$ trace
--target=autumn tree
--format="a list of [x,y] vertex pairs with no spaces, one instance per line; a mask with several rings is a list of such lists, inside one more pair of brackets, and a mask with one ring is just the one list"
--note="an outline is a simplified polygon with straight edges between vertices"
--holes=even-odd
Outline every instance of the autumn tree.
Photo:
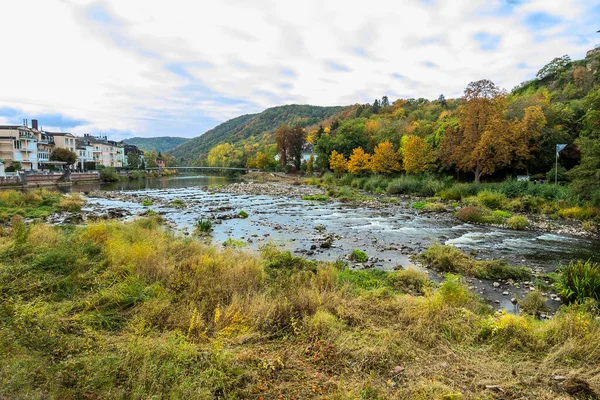
[[284,125],[277,130],[275,134],[275,139],[277,146],[277,150],[280,156],[280,161],[283,166],[285,166],[292,160],[296,169],[300,169],[302,158],[302,153],[304,145],[306,141],[306,131],[301,127],[290,128]]
[[209,153],[207,157],[207,162],[209,166],[220,167],[229,167],[237,165],[241,152],[237,151],[231,143],[225,143],[215,146]]
[[450,165],[455,165],[457,169],[472,172],[475,176],[475,183],[479,183],[482,174],[491,174],[499,167],[506,165],[511,161],[510,134],[510,128],[502,116],[506,106],[506,93],[489,80],[480,80],[469,84],[465,90],[463,98],[464,103],[459,113],[459,124],[458,129],[448,129],[441,142],[440,158]]
[[411,135],[403,137],[403,144],[402,148],[403,152],[403,162],[404,168],[408,174],[416,174],[425,172],[429,170],[434,166],[435,158],[434,152],[432,148],[423,138],[414,135]]
[[257,152],[255,156],[248,159],[246,166],[248,168],[257,168],[262,170],[266,170],[267,168],[271,166],[274,160],[267,154],[263,152]]
[[400,156],[394,149],[392,143],[385,141],[380,143],[375,147],[373,156],[372,156],[370,165],[371,167],[371,171],[375,173],[392,174],[401,170],[400,162]]
[[525,109],[525,113],[521,121],[515,120],[511,125],[510,134],[508,138],[508,144],[512,152],[511,158],[518,168],[522,168],[526,161],[530,159],[535,151],[539,150],[538,145],[543,129],[547,122],[544,114],[540,106],[530,106]]
[[363,147],[359,147],[354,149],[352,154],[349,159],[347,167],[349,172],[355,175],[362,175],[367,172],[371,171],[371,158],[369,154],[364,152]]
[[306,173],[308,174],[312,174],[314,170],[314,156],[312,153],[309,157],[309,158],[306,165]]
[[277,147],[277,151],[279,155],[279,160],[282,166],[287,166],[288,162],[288,153],[290,146],[289,142],[290,140],[290,133],[291,129],[286,125],[281,125],[275,133],[275,140]]
[[330,167],[333,171],[338,176],[347,171],[347,161],[343,154],[338,153],[337,151],[333,150],[329,159],[329,163]]

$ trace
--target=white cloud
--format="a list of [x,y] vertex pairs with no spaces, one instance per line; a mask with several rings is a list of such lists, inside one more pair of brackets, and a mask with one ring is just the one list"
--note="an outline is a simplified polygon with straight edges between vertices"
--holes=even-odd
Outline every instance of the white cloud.
[[[119,0],[89,1],[63,0],[19,0],[0,4],[0,14],[9,15],[0,26],[4,57],[0,79],[0,107],[22,108],[33,118],[38,114],[58,114],[90,122],[73,130],[77,132],[122,131],[144,136],[164,134],[194,136],[229,118],[281,104],[296,103],[331,105],[370,101],[383,95],[436,98],[442,92],[448,97],[458,96],[470,81],[488,77],[508,89],[533,76],[539,68],[554,57],[567,54],[580,59],[595,39],[592,26],[587,40],[581,21],[590,19],[589,11],[594,4],[584,0],[526,0],[510,8],[504,0],[486,1],[461,0],[432,2],[382,0],[376,3],[334,0],[308,0],[303,2],[255,1]],[[561,18],[560,23],[537,31],[526,25],[528,15],[541,12]],[[474,35],[483,32],[501,37],[496,49],[483,52]],[[400,74],[407,79],[394,78],[392,74]],[[529,67],[517,68],[524,61]]]

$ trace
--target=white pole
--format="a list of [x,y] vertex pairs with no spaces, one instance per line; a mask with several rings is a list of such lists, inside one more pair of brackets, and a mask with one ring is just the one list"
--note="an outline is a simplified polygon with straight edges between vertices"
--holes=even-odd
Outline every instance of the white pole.
[[[555,186],[557,183],[557,176],[558,160],[558,151],[556,151],[556,156],[555,173]],[[557,148],[556,150],[558,150]]]

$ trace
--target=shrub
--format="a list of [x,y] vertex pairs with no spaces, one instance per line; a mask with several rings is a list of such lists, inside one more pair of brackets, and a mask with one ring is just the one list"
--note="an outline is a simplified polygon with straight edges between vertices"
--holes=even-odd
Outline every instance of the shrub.
[[367,253],[363,251],[358,249],[353,249],[349,256],[350,260],[362,263],[367,261],[368,257]]
[[152,200],[148,199],[143,199],[145,200],[142,200],[141,204],[145,207],[150,206],[154,205],[153,204]]
[[442,212],[446,211],[446,207],[444,204],[440,203],[427,203],[424,208],[425,208],[425,210],[433,212]]
[[62,209],[71,212],[80,212],[84,201],[82,199],[78,194],[71,194],[70,196],[66,196],[61,199],[58,205]]
[[460,220],[466,222],[472,223],[495,224],[502,223],[503,219],[502,217],[494,213],[490,210],[486,208],[475,206],[470,206],[459,209],[455,216]]
[[589,221],[584,221],[582,224],[582,228],[586,231],[591,233],[598,232],[599,230],[598,224],[593,223],[595,222]]
[[492,209],[498,209],[502,208],[506,201],[506,196],[502,193],[485,190],[477,194],[478,199],[481,204]]
[[213,223],[209,220],[202,219],[198,219],[195,223],[195,229],[194,234],[200,235],[205,234],[210,234],[213,230]]
[[505,195],[510,198],[514,198],[524,196],[527,192],[529,188],[530,182],[528,181],[520,181],[513,178],[508,178],[499,185],[498,190]]
[[174,199],[171,204],[172,206],[177,208],[181,208],[185,206],[184,202],[180,199]]
[[407,293],[424,294],[429,287],[430,283],[427,274],[424,272],[419,271],[413,268],[403,270],[395,271],[389,274],[388,280],[394,289]]
[[559,272],[559,276],[556,284],[556,288],[561,297],[570,303],[572,302],[583,303],[587,298],[591,298],[598,302],[600,301],[600,264],[590,261],[580,261],[571,261],[568,266],[558,268]]
[[524,280],[529,279],[532,275],[531,271],[528,267],[523,267],[508,265],[503,261],[499,260],[485,260],[481,261],[475,261],[474,276],[484,279],[503,279]]
[[100,170],[100,178],[102,181],[109,182],[114,182],[119,180],[119,177],[116,171],[113,167],[105,167]]
[[238,213],[238,217],[239,217],[243,219],[248,218],[249,214],[243,210],[242,210]]
[[546,300],[540,292],[536,290],[537,291],[532,291],[526,294],[524,298],[519,300],[518,303],[522,311],[527,314],[532,315],[539,316],[543,312],[549,311],[549,308],[546,304]]
[[442,245],[436,243],[426,249],[421,258],[427,266],[432,267],[443,272],[451,272],[472,273],[474,269],[474,262],[460,250],[452,246]]
[[479,187],[480,186],[472,184],[464,183],[458,183],[439,191],[438,195],[445,200],[456,200],[458,201],[473,195],[477,194]]
[[243,247],[248,246],[246,245],[248,244],[241,240],[230,238],[232,237],[228,237],[228,239],[221,244],[225,247]]
[[509,228],[517,230],[521,230],[525,229],[528,225],[529,224],[529,220],[524,216],[513,216],[509,218],[508,218],[506,222],[506,224]]
[[578,207],[573,207],[561,209],[558,211],[558,215],[563,218],[567,218],[578,219],[583,221],[592,219],[598,215],[598,209],[591,207],[582,207],[576,206]]

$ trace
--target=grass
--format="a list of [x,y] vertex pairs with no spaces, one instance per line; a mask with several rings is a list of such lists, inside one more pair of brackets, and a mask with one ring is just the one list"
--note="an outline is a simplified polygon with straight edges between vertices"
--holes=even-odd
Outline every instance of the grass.
[[238,213],[238,217],[244,219],[248,218],[249,214],[243,210],[242,210]]
[[24,192],[13,190],[8,190],[0,191],[0,222],[6,222],[12,219],[16,215],[26,218],[37,219],[43,219],[61,210],[73,212],[79,212],[84,202],[79,195],[75,194],[64,196],[56,192],[49,191],[44,189],[38,189]]
[[353,249],[349,256],[349,260],[355,261],[361,263],[368,261],[368,257],[367,253],[363,251],[358,249]]
[[523,312],[530,315],[538,316],[542,313],[550,310],[546,303],[546,299],[544,297],[538,290],[532,291],[526,294],[524,298],[519,300],[518,303],[522,311]]
[[495,398],[500,395],[487,389],[485,385],[499,385],[508,398],[567,398],[562,382],[553,383],[556,373],[588,382],[592,390],[598,390],[600,326],[588,308],[577,305],[563,307],[551,321],[540,321],[531,316],[493,313],[455,276],[449,275],[436,288],[416,271],[351,270],[340,265],[311,262],[269,246],[258,257],[230,249],[218,249],[188,238],[179,237],[163,229],[159,216],[124,223],[111,222],[67,229],[40,224],[27,226],[18,221],[0,234],[0,382],[0,396],[8,398],[139,398],[301,398],[362,399]]
[[506,224],[509,228],[517,230],[522,230],[526,228],[529,224],[529,221],[527,217],[523,216],[512,216],[506,220]]
[[206,235],[211,233],[214,229],[214,225],[213,225],[212,221],[200,218],[198,219],[197,219],[194,225],[194,234],[198,236]]
[[329,196],[325,195],[306,195],[301,198],[304,200],[308,200],[323,201],[327,201],[329,198]]
[[556,288],[561,297],[568,302],[584,303],[588,299],[592,299],[597,302],[600,302],[600,264],[590,261],[580,261],[573,261],[564,267],[559,267],[559,276],[556,284]]
[[144,207],[152,206],[153,204],[152,200],[148,199],[143,199],[141,203]]
[[185,207],[185,203],[180,199],[174,199],[171,203],[172,206],[177,208],[181,208]]
[[531,278],[531,272],[529,268],[508,265],[500,260],[486,260],[478,261],[474,260],[455,247],[438,244],[434,244],[426,249],[419,257],[427,266],[443,272],[458,273],[483,279],[506,279],[525,280]]
[[239,248],[247,246],[247,243],[241,240],[236,239],[229,237],[222,244],[224,247]]

